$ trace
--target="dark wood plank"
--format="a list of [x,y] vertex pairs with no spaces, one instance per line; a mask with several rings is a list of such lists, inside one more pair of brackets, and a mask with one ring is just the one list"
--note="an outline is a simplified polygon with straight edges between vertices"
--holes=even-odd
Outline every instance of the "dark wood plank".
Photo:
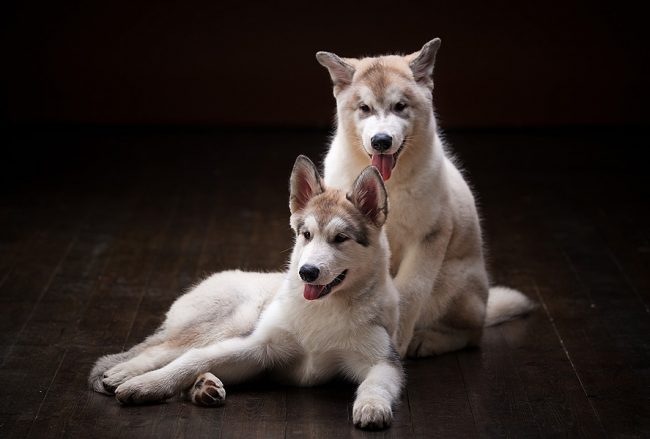
[[[610,258],[619,271],[631,290],[638,296],[645,309],[646,313],[650,314],[650,262],[650,208],[647,203],[639,205],[642,200],[646,199],[649,195],[638,191],[631,191],[621,184],[616,186],[624,198],[615,203],[600,205],[592,210],[592,217],[608,249]],[[650,180],[643,180],[638,183],[644,186],[650,185]],[[617,196],[609,198],[616,200]]]
[[48,219],[47,223],[36,231],[33,237],[25,244],[16,258],[16,262],[0,287],[0,304],[6,312],[0,324],[0,364],[4,364],[16,341],[16,336],[21,333],[37,305],[44,296],[75,241],[88,210],[85,206],[80,209],[75,208],[73,197],[62,195],[45,214]]
[[[568,434],[572,437],[600,437],[604,435],[604,430],[585,392],[557,333],[551,317],[541,305],[530,317],[501,325],[497,328],[507,345],[507,352],[511,357],[524,388],[535,420],[544,437],[562,437]],[[498,192],[501,199],[489,198],[485,226],[486,234],[489,238],[493,281],[497,284],[507,285],[525,292],[532,299],[539,302],[537,285],[546,281],[537,266],[531,267],[528,262],[546,255],[539,242],[548,242],[543,229],[534,220],[538,215],[538,210],[516,191],[502,189]]]
[[523,385],[518,375],[516,365],[511,359],[507,352],[507,346],[496,328],[489,328],[485,331],[480,349],[467,350],[458,354],[459,361],[472,410],[473,419],[479,436],[492,437],[511,437],[520,435],[526,437],[541,437],[541,433],[536,423]]
[[90,297],[114,250],[113,245],[124,223],[128,217],[135,198],[133,194],[123,193],[110,198],[97,200],[68,253],[60,268],[53,278],[46,293],[37,305],[18,338],[17,343],[33,345],[48,345],[52,344],[67,345],[75,335],[74,329],[77,322],[82,316]]
[[[240,437],[495,437],[647,437],[650,418],[647,273],[650,236],[645,170],[634,157],[610,156],[613,136],[574,136],[553,132],[454,135],[482,204],[492,272],[495,282],[516,287],[537,299],[541,306],[533,316],[487,330],[482,348],[407,363],[408,383],[390,430],[372,433],[355,430],[350,419],[355,387],[342,381],[305,389],[257,381],[229,388],[226,406],[207,410],[179,400],[144,407],[122,407],[111,398],[88,391],[85,378],[96,357],[138,343],[162,321],[164,313],[179,293],[205,275],[228,268],[280,270],[288,257],[292,238],[288,225],[287,178],[297,153],[305,152],[317,161],[325,134],[320,132],[231,132],[116,134],[58,135],[57,148],[71,139],[78,160],[40,167],[33,181],[27,174],[13,190],[0,189],[0,348],[6,353],[0,371],[0,437],[182,437],[201,436]],[[550,169],[538,160],[550,145],[565,150],[562,162]]]
[[84,315],[79,322],[74,339],[74,344],[91,346],[99,344],[119,350],[124,348],[136,314],[137,306],[140,302],[157,261],[165,234],[169,231],[172,215],[176,212],[179,194],[171,185],[165,185],[158,191],[152,193],[153,183],[147,183],[140,193],[140,199],[133,213],[132,218],[115,244],[116,248],[92,296]]
[[126,346],[131,346],[140,342],[154,331],[163,321],[166,313],[174,300],[197,283],[196,271],[206,233],[208,220],[211,212],[214,208],[210,195],[196,190],[185,185],[179,189],[179,200],[176,209],[177,213],[172,219],[168,230],[160,245],[160,253],[136,309],[135,317],[126,340]]
[[[98,205],[102,207],[94,210],[49,289],[47,294],[40,303],[19,339],[19,343],[36,347],[43,345],[57,345],[65,348],[66,361],[72,358],[72,362],[62,364],[52,380],[51,386],[46,392],[29,434],[33,437],[40,437],[44,434],[58,434],[63,432],[70,416],[75,414],[80,396],[76,388],[83,388],[89,368],[82,368],[80,358],[84,348],[70,344],[74,340],[77,321],[82,317],[100,276],[109,262],[114,248],[113,244],[126,220],[137,196],[125,192],[109,200],[103,200]],[[106,210],[114,214],[107,215]],[[87,363],[89,358],[82,358]]]
[[[647,412],[642,401],[647,399],[642,372],[632,366],[647,357],[643,344],[638,344],[638,336],[648,324],[642,304],[621,278],[593,224],[591,217],[584,215],[586,192],[578,193],[578,184],[570,185],[567,191],[565,180],[557,179],[537,183],[528,179],[528,202],[524,210],[533,227],[521,227],[521,221],[509,228],[504,226],[503,239],[509,239],[512,245],[498,253],[511,266],[518,259],[528,264],[524,270],[538,285],[539,300],[551,320],[554,329],[598,421],[609,434],[642,435]],[[577,414],[583,413],[582,420],[589,420],[588,412],[581,409]],[[516,247],[527,248],[531,253],[522,255]],[[593,182],[592,190],[598,193],[601,183]],[[501,216],[517,216],[505,208]],[[628,323],[632,324],[633,331],[623,327]],[[502,197],[508,189],[498,192]],[[533,389],[543,389],[540,384]]]
[[425,359],[407,362],[407,377],[408,407],[410,411],[413,431],[416,437],[424,437],[428,436],[443,437],[463,436],[468,438],[477,437],[472,410],[457,355],[451,354],[432,359]]
[[39,411],[43,400],[51,385],[52,380],[61,366],[65,354],[64,349],[52,346],[35,349],[31,347],[15,346],[0,370],[0,380],[3,384],[2,398],[0,400],[0,432],[4,438],[24,438],[28,433],[34,418]]
[[561,219],[553,218],[547,221],[565,256],[564,260],[576,281],[576,288],[584,292],[594,317],[590,322],[598,322],[602,327],[594,330],[598,343],[598,354],[592,350],[587,358],[582,359],[569,348],[576,366],[581,369],[581,379],[594,404],[607,431],[612,435],[634,435],[641,437],[650,433],[650,410],[647,403],[650,398],[650,384],[645,370],[650,358],[650,349],[641,334],[650,334],[650,320],[642,303],[613,263],[596,230],[586,217],[576,214]]

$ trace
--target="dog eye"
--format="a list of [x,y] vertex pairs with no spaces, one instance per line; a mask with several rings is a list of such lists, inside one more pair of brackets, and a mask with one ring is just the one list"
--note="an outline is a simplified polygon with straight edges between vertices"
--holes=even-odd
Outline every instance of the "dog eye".
[[404,110],[407,106],[407,104],[403,102],[399,102],[395,104],[394,108],[396,112],[400,112]]
[[350,238],[349,237],[343,234],[340,233],[335,236],[334,241],[336,243],[341,243],[346,241]]
[[370,108],[369,106],[365,104],[361,104],[359,107],[360,110],[364,113],[368,113],[370,112]]
[[311,239],[311,235],[309,231],[305,231],[304,233],[303,231],[303,236],[306,240],[310,240]]

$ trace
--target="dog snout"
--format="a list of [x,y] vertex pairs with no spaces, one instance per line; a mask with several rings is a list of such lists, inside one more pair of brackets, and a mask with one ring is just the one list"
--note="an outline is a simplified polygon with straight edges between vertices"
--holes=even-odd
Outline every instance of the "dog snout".
[[393,140],[391,136],[385,133],[379,133],[372,136],[371,141],[371,145],[376,151],[380,152],[384,152],[389,149],[392,145]]
[[316,280],[320,275],[320,271],[318,267],[308,264],[304,264],[299,270],[299,274],[302,280],[306,282],[312,282]]

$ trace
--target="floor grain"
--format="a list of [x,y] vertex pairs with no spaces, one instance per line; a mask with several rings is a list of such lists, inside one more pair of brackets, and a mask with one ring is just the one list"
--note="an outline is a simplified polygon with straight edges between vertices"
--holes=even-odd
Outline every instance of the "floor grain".
[[208,273],[229,268],[280,270],[290,254],[291,236],[288,224],[287,181],[295,156],[303,152],[319,162],[328,133],[308,130],[219,130],[107,129],[13,130],[6,140],[14,152],[0,168],[0,258],[0,437],[45,437],[448,437],[650,437],[650,205],[650,178],[644,168],[645,133],[610,130],[520,130],[449,132],[448,138],[476,192],[480,205],[493,282],[519,288],[540,304],[534,315],[486,330],[481,348],[406,363],[408,382],[391,429],[376,433],[356,431],[350,422],[354,388],[342,381],[306,390],[257,381],[228,389],[227,405],[212,410],[178,400],[140,407],[122,407],[113,399],[87,390],[86,377],[96,357],[134,345],[155,329],[176,297]]

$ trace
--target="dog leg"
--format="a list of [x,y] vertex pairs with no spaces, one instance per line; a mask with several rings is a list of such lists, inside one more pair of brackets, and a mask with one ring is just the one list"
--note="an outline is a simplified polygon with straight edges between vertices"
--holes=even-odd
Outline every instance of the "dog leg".
[[118,386],[130,379],[149,371],[157,369],[165,365],[181,355],[188,347],[170,345],[169,343],[164,343],[147,348],[139,354],[129,360],[114,366],[103,374],[102,385],[107,393],[113,394]]
[[226,382],[237,382],[250,377],[263,371],[266,365],[275,360],[271,340],[250,336],[245,338],[236,338],[228,339],[204,348],[192,349],[162,368],[134,377],[117,387],[115,394],[119,402],[126,404],[133,404],[164,400],[179,394],[182,390],[190,388],[198,374],[208,371],[216,373]]
[[472,258],[455,259],[443,265],[440,272],[440,282],[436,286],[436,303],[430,303],[430,308],[421,314],[418,326],[408,348],[408,357],[427,357],[461,349],[469,345],[479,345],[482,334],[486,310],[486,303],[488,295],[488,283],[487,276],[482,259]]
[[425,329],[421,330],[416,330],[408,347],[407,356],[413,358],[433,356],[461,349],[467,346],[472,339],[472,334],[467,331],[461,331],[445,332],[434,329]]
[[129,351],[102,356],[96,361],[88,377],[88,383],[91,389],[99,393],[112,394],[105,389],[103,382],[105,372],[117,365],[133,358],[149,347],[162,342],[166,336],[161,330],[146,339],[140,344],[133,346]]
[[393,416],[392,409],[400,395],[404,380],[404,375],[401,363],[396,356],[395,361],[386,360],[369,367],[357,390],[357,395],[353,405],[353,421],[356,426],[363,429],[384,429],[391,425]]
[[402,358],[406,355],[408,347],[413,335],[416,323],[425,304],[431,297],[435,281],[440,270],[449,240],[449,236],[440,236],[434,234],[430,239],[426,239],[416,246],[410,248],[404,257],[394,281],[395,286],[399,292],[400,302],[399,324],[396,336],[396,348]]
[[222,383],[218,378],[211,373],[208,372],[200,375],[191,388],[188,395],[190,400],[195,404],[201,406],[216,406],[223,405],[225,401],[226,392]]

